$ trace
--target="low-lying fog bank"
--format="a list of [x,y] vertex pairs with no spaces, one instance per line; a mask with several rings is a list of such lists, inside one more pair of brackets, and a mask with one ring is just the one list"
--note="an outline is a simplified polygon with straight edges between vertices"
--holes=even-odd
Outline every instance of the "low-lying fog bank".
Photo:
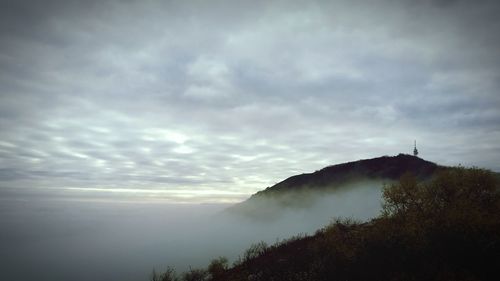
[[253,220],[230,215],[223,211],[229,204],[178,204],[166,203],[159,200],[135,200],[131,198],[124,200],[119,195],[109,196],[100,199],[96,196],[65,195],[55,196],[51,194],[43,196],[44,191],[14,191],[10,189],[1,189],[0,206],[0,223],[2,227],[0,234],[0,263],[3,267],[1,279],[10,280],[146,280],[153,267],[161,271],[167,266],[175,266],[180,272],[190,267],[206,266],[211,259],[220,256],[227,256],[232,262],[253,242],[264,241],[272,245],[277,239],[284,239],[300,233],[312,233],[326,224],[334,217],[350,217],[363,220],[376,216],[380,210],[381,189],[370,186],[359,186],[355,188],[342,190],[327,196],[323,194],[307,208],[287,208],[278,210],[273,206],[259,206],[280,214],[277,219],[265,221]]

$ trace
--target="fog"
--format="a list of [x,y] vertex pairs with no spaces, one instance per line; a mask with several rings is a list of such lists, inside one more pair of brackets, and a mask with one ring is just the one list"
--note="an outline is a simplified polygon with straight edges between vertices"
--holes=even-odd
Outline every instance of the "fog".
[[269,201],[258,208],[270,210],[274,217],[263,220],[231,214],[227,210],[230,204],[176,204],[160,199],[118,194],[84,193],[75,191],[5,188],[0,190],[0,223],[2,227],[0,234],[0,263],[3,267],[0,278],[4,280],[146,280],[152,269],[163,270],[168,266],[173,266],[179,271],[192,267],[206,266],[213,257],[226,256],[232,262],[253,242],[264,241],[271,244],[298,234],[311,234],[328,223],[335,217],[349,217],[361,220],[366,220],[377,215],[380,210],[380,186],[364,184],[318,196],[309,194],[309,203],[297,208],[276,207]]

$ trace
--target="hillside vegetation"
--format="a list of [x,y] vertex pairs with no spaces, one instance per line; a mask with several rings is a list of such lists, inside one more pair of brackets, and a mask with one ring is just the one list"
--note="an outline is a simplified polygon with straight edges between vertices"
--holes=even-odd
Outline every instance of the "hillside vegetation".
[[368,222],[361,223],[345,219],[338,219],[311,236],[297,237],[269,246],[262,242],[253,245],[231,267],[225,258],[214,259],[207,269],[194,269],[177,276],[171,268],[166,272],[152,275],[151,280],[215,281],[262,280],[441,280],[498,280],[497,272],[500,267],[500,199],[497,175],[484,169],[456,167],[439,170],[431,180],[422,182],[410,173],[403,174],[399,181],[384,187],[383,196],[384,201],[382,215]]

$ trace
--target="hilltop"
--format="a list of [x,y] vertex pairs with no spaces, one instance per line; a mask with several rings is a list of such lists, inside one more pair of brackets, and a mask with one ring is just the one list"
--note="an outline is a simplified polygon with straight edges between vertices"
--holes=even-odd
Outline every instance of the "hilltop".
[[400,154],[396,156],[386,156],[370,159],[366,159],[329,166],[315,172],[292,176],[264,190],[257,193],[256,195],[264,195],[277,192],[286,191],[293,191],[311,188],[317,189],[338,188],[342,185],[349,182],[369,179],[371,180],[378,179],[397,180],[405,173],[409,172],[416,176],[418,180],[425,180],[431,177],[438,167],[435,163],[427,161],[418,157],[405,154]]
[[277,206],[287,208],[306,208],[314,205],[317,199],[327,194],[333,194],[338,191],[368,186],[372,188],[380,189],[383,185],[393,183],[406,173],[411,173],[420,181],[428,181],[440,169],[445,169],[443,167],[415,156],[404,154],[400,154],[396,156],[386,156],[369,159],[365,159],[326,167],[312,173],[308,173],[292,176],[251,196],[248,200],[237,204],[227,209],[228,213],[261,219],[274,219],[281,210],[273,208]]

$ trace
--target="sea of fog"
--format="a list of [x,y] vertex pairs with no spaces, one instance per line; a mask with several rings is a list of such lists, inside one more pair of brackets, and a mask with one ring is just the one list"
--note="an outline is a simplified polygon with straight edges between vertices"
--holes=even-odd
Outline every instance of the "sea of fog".
[[335,217],[349,217],[361,220],[366,220],[377,215],[380,210],[380,188],[365,186],[342,191],[323,197],[310,208],[288,210],[277,220],[263,222],[224,215],[221,213],[229,204],[175,204],[159,199],[124,197],[119,194],[93,194],[78,192],[20,188],[0,188],[0,280],[45,280],[49,281],[112,280],[147,280],[153,268],[163,270],[168,266],[175,267],[179,272],[191,267],[206,266],[213,257],[226,256],[232,262],[253,242],[264,241],[269,244],[299,234],[310,234],[328,223]]

